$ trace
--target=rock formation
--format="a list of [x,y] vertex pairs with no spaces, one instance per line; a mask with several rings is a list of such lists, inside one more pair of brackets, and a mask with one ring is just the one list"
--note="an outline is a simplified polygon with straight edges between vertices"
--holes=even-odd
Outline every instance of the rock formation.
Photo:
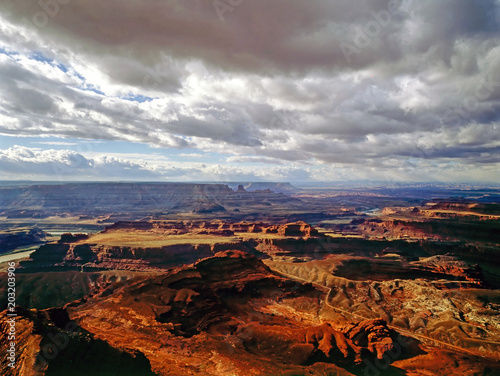
[[[18,344],[21,350],[19,360],[25,375],[37,368],[41,375],[72,368],[74,374],[116,367],[124,369],[121,374],[130,374],[134,371],[146,376],[151,371],[158,375],[185,374],[189,372],[195,375],[221,375],[218,363],[229,361],[234,375],[260,375],[277,370],[277,358],[291,369],[317,364],[325,369],[334,369],[335,365],[354,367],[360,360],[361,355],[379,358],[389,349],[394,336],[382,320],[369,320],[339,331],[324,323],[310,324],[306,318],[314,310],[321,293],[309,284],[301,284],[277,276],[257,258],[239,251],[228,250],[198,261],[194,264],[173,269],[156,277],[144,277],[125,285],[113,285],[99,293],[69,304],[65,308],[36,311],[19,310],[19,330],[26,334],[20,337]],[[61,356],[47,356],[47,343],[55,339],[65,343],[57,350]],[[88,359],[94,355],[100,363],[89,366],[76,358],[83,353]],[[17,371],[9,371],[6,375],[22,375]],[[0,325],[5,325],[5,315],[1,316]],[[72,319],[75,323],[70,331],[68,326]],[[6,338],[0,337],[0,343],[4,346]],[[210,347],[204,348],[200,343],[209,343]]]

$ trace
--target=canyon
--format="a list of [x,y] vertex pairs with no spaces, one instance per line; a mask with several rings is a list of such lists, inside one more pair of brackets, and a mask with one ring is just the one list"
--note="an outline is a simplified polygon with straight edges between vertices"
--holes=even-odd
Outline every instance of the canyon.
[[[221,188],[223,211],[200,212],[195,196],[198,188],[190,187],[182,208],[171,202],[174,214],[141,216],[147,211],[138,201],[135,212],[112,221],[113,213],[87,212],[91,219],[81,219],[90,226],[105,218],[99,231],[71,232],[47,236],[30,256],[16,262],[16,278],[18,367],[14,370],[2,365],[2,374],[11,376],[32,375],[128,374],[143,375],[494,375],[500,373],[500,296],[498,244],[499,207],[494,203],[426,200],[381,208],[376,214],[366,214],[356,206],[335,202],[322,191],[320,199],[306,192],[275,194],[266,190],[256,192],[269,198],[275,213],[269,213],[269,204],[243,208],[252,193],[240,184],[232,188]],[[0,273],[0,309],[7,308],[7,273]],[[0,345],[5,346],[8,322],[4,311],[0,320]],[[69,221],[82,212],[73,208]],[[239,204],[242,212],[233,212]],[[285,217],[280,212],[291,209]]]

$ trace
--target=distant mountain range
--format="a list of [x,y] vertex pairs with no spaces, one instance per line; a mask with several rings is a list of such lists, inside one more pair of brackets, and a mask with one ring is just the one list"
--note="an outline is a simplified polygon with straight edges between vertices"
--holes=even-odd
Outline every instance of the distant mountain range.
[[266,190],[268,189],[276,193],[294,193],[300,190],[288,182],[230,182],[226,183],[231,189],[236,190],[239,185],[242,185],[245,190],[248,191]]
[[12,218],[41,218],[53,215],[67,214],[78,215],[90,215],[118,213],[140,213],[149,214],[168,211],[201,213],[222,212],[226,210],[225,206],[233,207],[249,207],[253,205],[264,205],[287,204],[291,202],[300,202],[300,200],[278,193],[273,192],[272,188],[279,189],[283,191],[294,188],[288,183],[245,183],[245,188],[238,190],[239,183],[228,185],[224,184],[188,183],[104,183],[80,183],[6,186],[0,187],[0,215]]

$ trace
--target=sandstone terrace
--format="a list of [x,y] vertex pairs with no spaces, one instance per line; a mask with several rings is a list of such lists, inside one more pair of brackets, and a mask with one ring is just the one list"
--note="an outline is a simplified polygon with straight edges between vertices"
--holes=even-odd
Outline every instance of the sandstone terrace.
[[103,231],[93,235],[86,239],[75,242],[75,244],[98,244],[114,246],[157,247],[180,244],[204,244],[229,243],[257,239],[282,239],[292,236],[300,237],[321,236],[314,228],[311,235],[311,227],[303,222],[292,223],[283,225],[272,225],[260,222],[256,223],[227,223],[220,221],[208,222],[204,221],[198,222],[181,222],[153,221],[151,222],[120,222],[108,227]]

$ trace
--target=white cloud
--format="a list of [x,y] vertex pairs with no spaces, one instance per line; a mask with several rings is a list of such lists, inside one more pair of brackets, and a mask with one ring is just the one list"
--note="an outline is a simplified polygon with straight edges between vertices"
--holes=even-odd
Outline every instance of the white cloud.
[[[178,162],[154,155],[134,153],[112,153],[108,155],[95,152],[81,154],[73,151],[32,148],[14,146],[0,151],[0,168],[5,179],[57,180],[61,181],[76,180],[107,180],[111,179],[130,180],[203,181],[312,181],[366,180],[389,181],[428,181],[453,182],[457,176],[464,182],[495,182],[499,170],[500,160],[497,155],[484,152],[474,165],[464,164],[451,158],[436,156],[432,159],[387,157],[382,163],[375,159],[365,160],[363,164],[341,163],[322,163],[305,165],[290,163],[286,165],[275,163],[270,159],[248,156],[225,163],[204,163],[184,161]],[[267,168],[262,168],[262,163],[270,164]],[[236,166],[234,162],[246,162]],[[483,163],[491,159],[491,163]]]
[[[253,0],[225,15],[222,23],[211,2],[184,0],[126,2],[115,0],[99,3],[76,0],[62,4],[42,28],[33,25],[33,17],[43,11],[39,3],[26,0],[0,3],[0,134],[22,136],[49,136],[85,140],[89,143],[110,140],[146,144],[154,148],[190,149],[190,153],[177,153],[186,162],[182,168],[142,164],[143,159],[132,150],[107,160],[96,154],[57,154],[59,159],[39,163],[79,166],[90,176],[112,174],[158,178],[175,175],[184,178],[247,176],[257,179],[294,178],[337,178],[361,171],[368,178],[382,174],[407,176],[412,166],[418,166],[421,179],[437,177],[433,166],[446,166],[446,179],[467,178],[459,171],[472,171],[475,179],[491,179],[487,172],[498,166],[500,91],[500,7],[498,1],[401,1],[399,9],[388,9],[388,1],[319,1],[312,3]],[[192,158],[203,158],[210,152],[222,154],[223,165],[203,167],[191,165]],[[379,21],[377,31],[370,34],[369,27],[375,21],[374,14],[389,14],[388,23]],[[15,159],[28,171],[38,162],[23,158],[18,149]],[[355,51],[347,60],[341,44],[355,46]],[[5,162],[11,177],[15,175],[15,162]],[[72,143],[41,141],[39,145],[68,145]],[[39,150],[37,155],[46,159],[45,150]]]
[[205,154],[197,153],[182,153],[178,154],[178,157],[187,158],[202,158],[206,155]]
[[102,156],[94,158],[87,158],[76,152],[65,150],[52,150],[54,149],[43,150],[36,148],[30,148],[18,146],[14,146],[8,149],[0,150],[0,169],[4,174],[4,178],[14,178],[21,175],[25,178],[58,180],[85,179],[121,178],[125,177],[132,176],[136,179],[147,178],[156,178],[160,175],[145,164],[141,164],[124,159]]
[[55,141],[46,141],[44,142],[34,142],[37,144],[47,145],[68,146],[77,145],[77,143],[73,142]]

